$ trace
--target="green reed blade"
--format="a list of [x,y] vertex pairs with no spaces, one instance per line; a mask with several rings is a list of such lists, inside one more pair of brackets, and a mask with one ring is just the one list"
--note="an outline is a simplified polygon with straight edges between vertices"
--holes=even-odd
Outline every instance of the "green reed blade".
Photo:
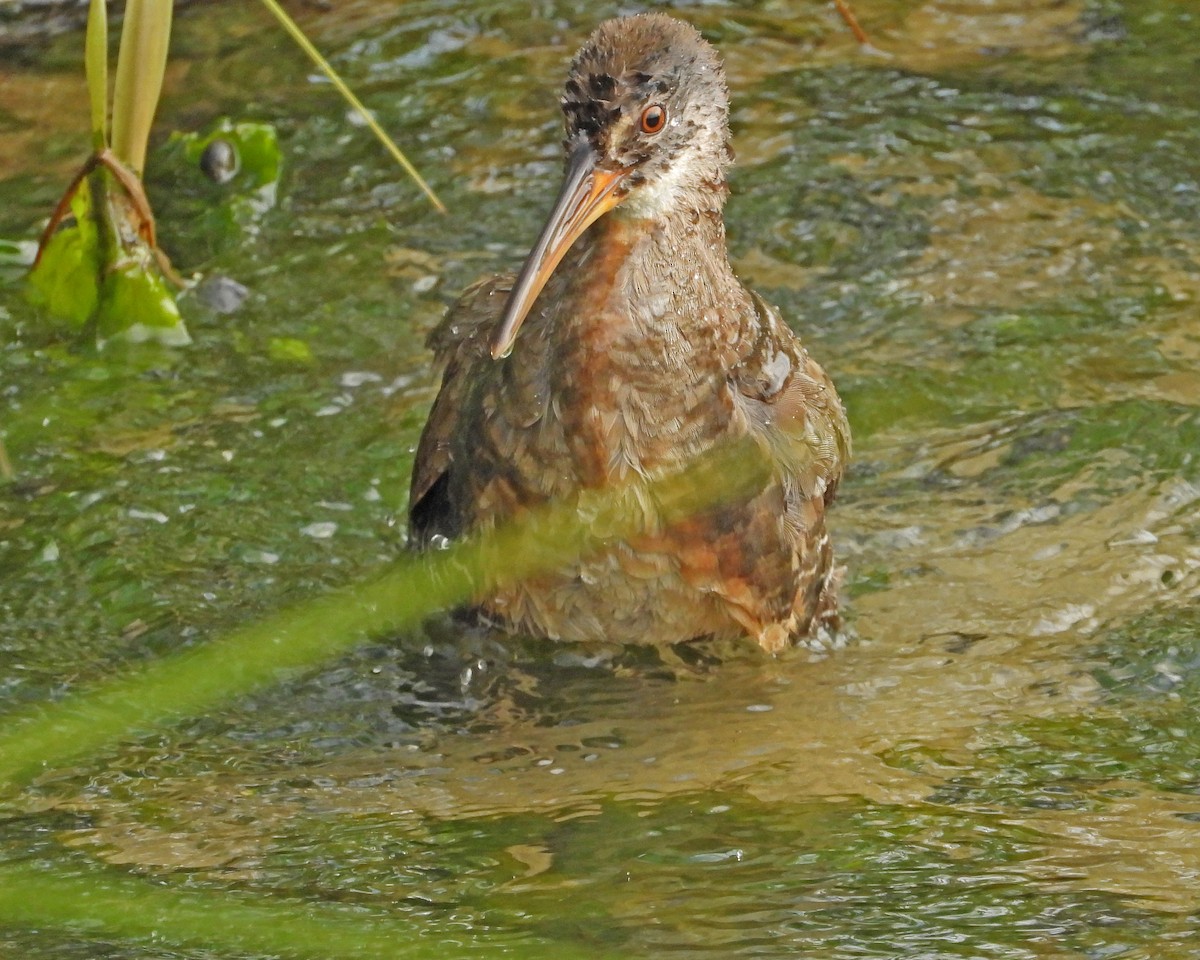
[[600,545],[645,530],[650,515],[656,523],[669,524],[763,488],[766,465],[760,451],[748,441],[714,453],[686,470],[646,486],[632,484],[609,491],[581,494],[577,502],[550,504],[486,536],[424,555],[403,557],[377,579],[338,590],[236,631],[222,639],[171,655],[124,675],[100,682],[52,704],[34,705],[0,719],[0,791],[13,790],[42,771],[113,746],[123,738],[139,735],[186,717],[201,714],[224,702],[332,658],[377,633],[414,626],[429,614],[545,570],[556,569]]
[[147,146],[163,83],[167,59],[172,19],[172,0],[127,0],[117,65],[112,114],[112,148],[117,157],[140,176],[144,170]]
[[85,72],[90,101],[93,148],[98,152],[108,146],[108,36],[107,9],[105,0],[90,0],[85,43]]
[[174,887],[105,870],[92,870],[73,876],[41,869],[30,863],[0,864],[0,923],[35,928],[46,938],[46,928],[76,928],[71,939],[125,937],[154,941],[160,951],[162,942],[214,947],[235,953],[303,958],[419,960],[520,956],[529,960],[604,960],[604,955],[563,942],[540,943],[489,932],[480,934],[474,944],[462,945],[462,933],[456,929],[441,937],[436,928],[419,920],[364,915],[363,911],[333,907],[327,904],[290,902],[267,897]]
[[383,145],[426,195],[439,212],[445,213],[447,209],[421,175],[357,97],[291,18],[275,0],[261,0],[292,38],[326,76],[342,96],[352,106]]

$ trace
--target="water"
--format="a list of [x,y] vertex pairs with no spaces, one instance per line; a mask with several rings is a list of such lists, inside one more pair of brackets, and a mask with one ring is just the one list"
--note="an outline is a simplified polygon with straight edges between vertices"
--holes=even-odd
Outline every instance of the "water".
[[[822,4],[682,8],[724,52],[733,89],[736,168],[728,219],[737,269],[784,310],[840,385],[855,429],[856,461],[832,517],[850,577],[846,646],[767,659],[745,649],[639,650],[564,647],[478,635],[448,620],[367,646],[321,670],[41,779],[0,826],[2,857],[100,877],[105,868],[180,889],[249,895],[401,922],[488,955],[528,955],[539,944],[592,956],[1023,958],[1200,957],[1200,644],[1196,608],[1200,425],[1200,114],[1195,99],[1196,1],[854,3],[882,56],[860,53]],[[192,349],[132,348],[96,358],[41,333],[10,273],[0,285],[0,430],[20,476],[0,493],[0,683],[8,703],[46,699],[375,571],[398,552],[411,449],[436,385],[421,338],[466,282],[518,263],[551,200],[559,168],[556,99],[566,57],[614,3],[579,11],[551,1],[522,12],[482,2],[363,3],[303,11],[306,25],[450,205],[437,217],[253,6],[224,4],[180,16],[162,126],[193,129],[225,114],[277,124],[288,164],[279,206],[242,237],[218,235],[193,215],[206,189],[175,171],[150,174],[162,235],[179,268],[231,276],[251,291],[240,313],[189,312]],[[0,70],[0,238],[32,237],[84,148],[75,35]],[[14,928],[2,935],[16,956],[164,957],[149,941]],[[270,345],[303,340],[311,362]],[[213,956],[202,947],[174,946],[170,956]]]

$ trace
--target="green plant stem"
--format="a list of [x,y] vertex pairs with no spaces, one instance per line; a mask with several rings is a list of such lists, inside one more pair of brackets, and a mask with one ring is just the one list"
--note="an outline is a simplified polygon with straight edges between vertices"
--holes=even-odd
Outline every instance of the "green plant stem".
[[420,921],[366,916],[360,911],[202,890],[173,888],[109,871],[91,870],[75,877],[50,872],[25,863],[0,864],[0,923],[44,929],[48,927],[80,927],[85,936],[126,937],[155,941],[159,953],[162,940],[244,954],[314,958],[405,960],[453,960],[517,955],[530,960],[604,960],[603,955],[564,942],[540,943],[522,939],[516,952],[493,935],[481,934],[476,945],[463,946],[457,930],[443,938]]
[[290,17],[275,0],[261,0],[292,38],[326,76],[342,96],[347,100],[393,157],[424,192],[439,212],[446,213],[446,208],[418,171],[378,123],[371,112],[367,109]]
[[420,556],[408,555],[375,580],[341,589],[234,632],[226,638],[166,657],[129,674],[102,682],[54,704],[34,707],[4,718],[0,734],[0,792],[16,788],[44,770],[104,749],[122,740],[204,711],[336,656],[375,633],[413,626],[429,614],[547,570],[556,569],[601,544],[646,530],[648,509],[659,524],[671,524],[762,487],[766,465],[749,441],[709,456],[683,472],[646,486],[631,485],[600,493],[581,494],[579,501],[545,506],[485,537]]
[[115,80],[112,117],[112,148],[118,159],[141,176],[144,170],[147,146],[163,83],[168,53],[173,7],[172,0],[127,0]]
[[99,152],[108,146],[107,114],[108,94],[108,42],[107,9],[105,0],[90,0],[85,46],[85,70],[91,110],[91,125],[94,151]]
[[[120,240],[114,219],[110,195],[111,180],[108,171],[98,163],[87,177],[86,182],[90,197],[90,215],[96,224],[96,283],[100,296],[97,303],[102,299],[107,275],[120,256]],[[84,334],[89,343],[95,341],[98,309],[86,322]]]

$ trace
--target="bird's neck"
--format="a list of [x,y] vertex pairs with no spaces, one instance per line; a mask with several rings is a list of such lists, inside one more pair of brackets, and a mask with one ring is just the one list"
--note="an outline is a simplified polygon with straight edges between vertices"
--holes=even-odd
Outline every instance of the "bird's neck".
[[672,355],[684,363],[692,350],[710,351],[723,319],[740,310],[747,295],[729,265],[723,219],[718,206],[713,210],[685,210],[666,218],[653,219],[622,216],[620,209],[597,222],[577,243],[563,270],[567,303],[588,305],[586,310],[575,309],[560,315],[559,322],[575,329],[578,335],[641,346],[642,357],[651,341],[675,346]]
[[666,221],[607,216],[581,236],[555,273],[556,288],[547,287],[549,308],[537,318],[540,336],[529,338],[538,354],[527,361],[540,368],[551,390],[572,399],[555,413],[572,457],[567,475],[581,478],[586,485],[600,486],[632,469],[640,472],[672,468],[712,446],[725,429],[729,410],[721,398],[736,358],[743,319],[753,313],[747,294],[729,267],[720,215],[699,214]]

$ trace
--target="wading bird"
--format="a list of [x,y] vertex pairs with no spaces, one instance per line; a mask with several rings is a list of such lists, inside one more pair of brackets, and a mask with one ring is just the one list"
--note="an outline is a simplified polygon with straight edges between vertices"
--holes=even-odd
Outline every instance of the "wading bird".
[[[565,118],[566,177],[547,221],[519,275],[490,278],[470,286],[429,339],[446,372],[417,449],[410,499],[410,542],[418,548],[482,532],[548,502],[571,502],[586,491],[644,489],[644,521],[634,534],[605,542],[578,559],[475,599],[477,610],[513,631],[566,640],[672,643],[707,635],[748,635],[771,652],[835,620],[838,579],[824,516],[844,471],[850,445],[846,414],[831,381],[774,309],[736,279],[728,260],[723,215],[729,163],[728,90],[717,52],[690,25],[654,12],[604,22],[572,60],[561,103]],[[755,491],[681,521],[659,522],[650,485],[734,441],[748,442],[769,467]]]

